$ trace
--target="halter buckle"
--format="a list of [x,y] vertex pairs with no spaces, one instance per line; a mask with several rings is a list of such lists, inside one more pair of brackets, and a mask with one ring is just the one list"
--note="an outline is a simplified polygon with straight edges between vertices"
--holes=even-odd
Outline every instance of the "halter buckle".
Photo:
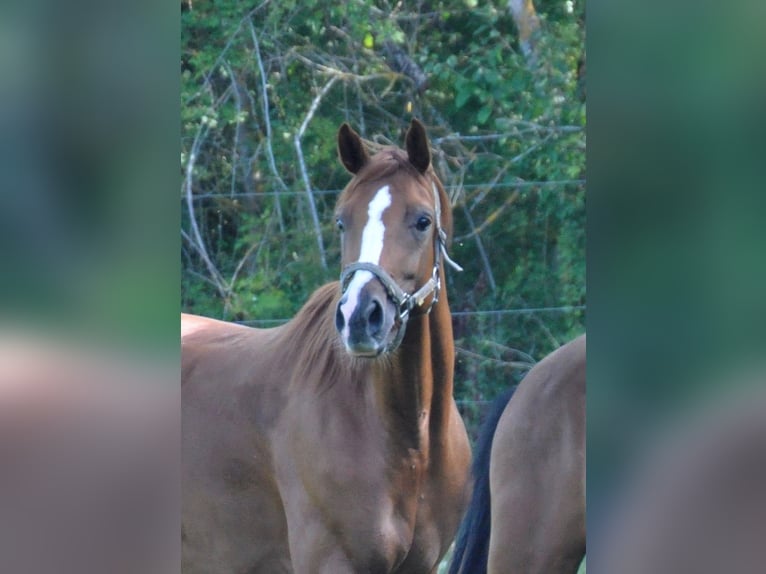
[[398,317],[401,323],[405,325],[413,308],[413,300],[410,294],[405,293],[401,300],[398,304]]

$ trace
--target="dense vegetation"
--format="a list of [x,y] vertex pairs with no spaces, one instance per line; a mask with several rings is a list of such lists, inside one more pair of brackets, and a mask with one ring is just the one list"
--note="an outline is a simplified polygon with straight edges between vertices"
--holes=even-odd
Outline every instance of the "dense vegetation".
[[339,247],[331,211],[338,192],[350,179],[335,157],[336,128],[346,120],[366,138],[382,143],[398,143],[412,115],[426,123],[432,142],[435,166],[454,202],[455,235],[450,254],[466,269],[462,274],[449,270],[449,290],[458,354],[455,394],[472,430],[486,402],[522,375],[528,365],[584,330],[585,300],[585,168],[584,5],[575,1],[537,2],[540,25],[530,50],[520,49],[513,17],[504,3],[469,0],[437,0],[408,3],[368,0],[339,3],[322,0],[265,0],[257,5],[229,0],[189,2],[182,5],[182,307],[186,311],[262,326],[273,326],[292,316],[316,287],[339,276]]

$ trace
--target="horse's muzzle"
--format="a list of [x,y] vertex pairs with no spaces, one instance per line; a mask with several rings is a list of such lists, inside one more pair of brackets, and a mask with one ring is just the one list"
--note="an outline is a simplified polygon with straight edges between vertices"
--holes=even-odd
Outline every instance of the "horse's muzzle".
[[368,282],[357,291],[352,288],[343,294],[336,308],[335,321],[336,328],[347,350],[351,355],[359,357],[376,357],[386,350],[395,321],[396,311],[395,307],[388,297],[379,282],[374,280]]

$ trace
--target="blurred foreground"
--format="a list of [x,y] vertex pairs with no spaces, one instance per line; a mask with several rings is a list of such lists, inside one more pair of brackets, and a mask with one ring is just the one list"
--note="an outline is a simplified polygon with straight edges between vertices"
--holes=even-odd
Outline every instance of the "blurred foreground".
[[175,365],[150,365],[127,356],[109,355],[102,349],[77,346],[7,328],[0,331],[0,509],[0,572],[19,574],[171,573],[180,571],[179,517],[180,511],[179,445],[180,437],[180,388]]
[[596,528],[591,532],[596,552],[590,555],[591,571],[626,574],[653,573],[749,573],[764,572],[766,568],[766,423],[766,391],[762,372],[757,386],[729,381],[730,396],[717,398],[716,403],[698,407],[693,413],[680,415],[673,424],[652,436],[628,472],[629,476],[610,498],[608,512],[593,512],[592,520]]

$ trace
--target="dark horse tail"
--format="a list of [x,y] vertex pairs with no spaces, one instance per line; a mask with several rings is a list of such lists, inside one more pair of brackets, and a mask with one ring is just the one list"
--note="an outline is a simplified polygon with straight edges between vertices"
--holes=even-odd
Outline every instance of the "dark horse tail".
[[482,425],[474,452],[472,471],[474,483],[471,501],[458,532],[448,574],[485,574],[487,567],[491,518],[489,472],[491,447],[498,422],[516,387],[513,386],[497,397],[491,405]]

